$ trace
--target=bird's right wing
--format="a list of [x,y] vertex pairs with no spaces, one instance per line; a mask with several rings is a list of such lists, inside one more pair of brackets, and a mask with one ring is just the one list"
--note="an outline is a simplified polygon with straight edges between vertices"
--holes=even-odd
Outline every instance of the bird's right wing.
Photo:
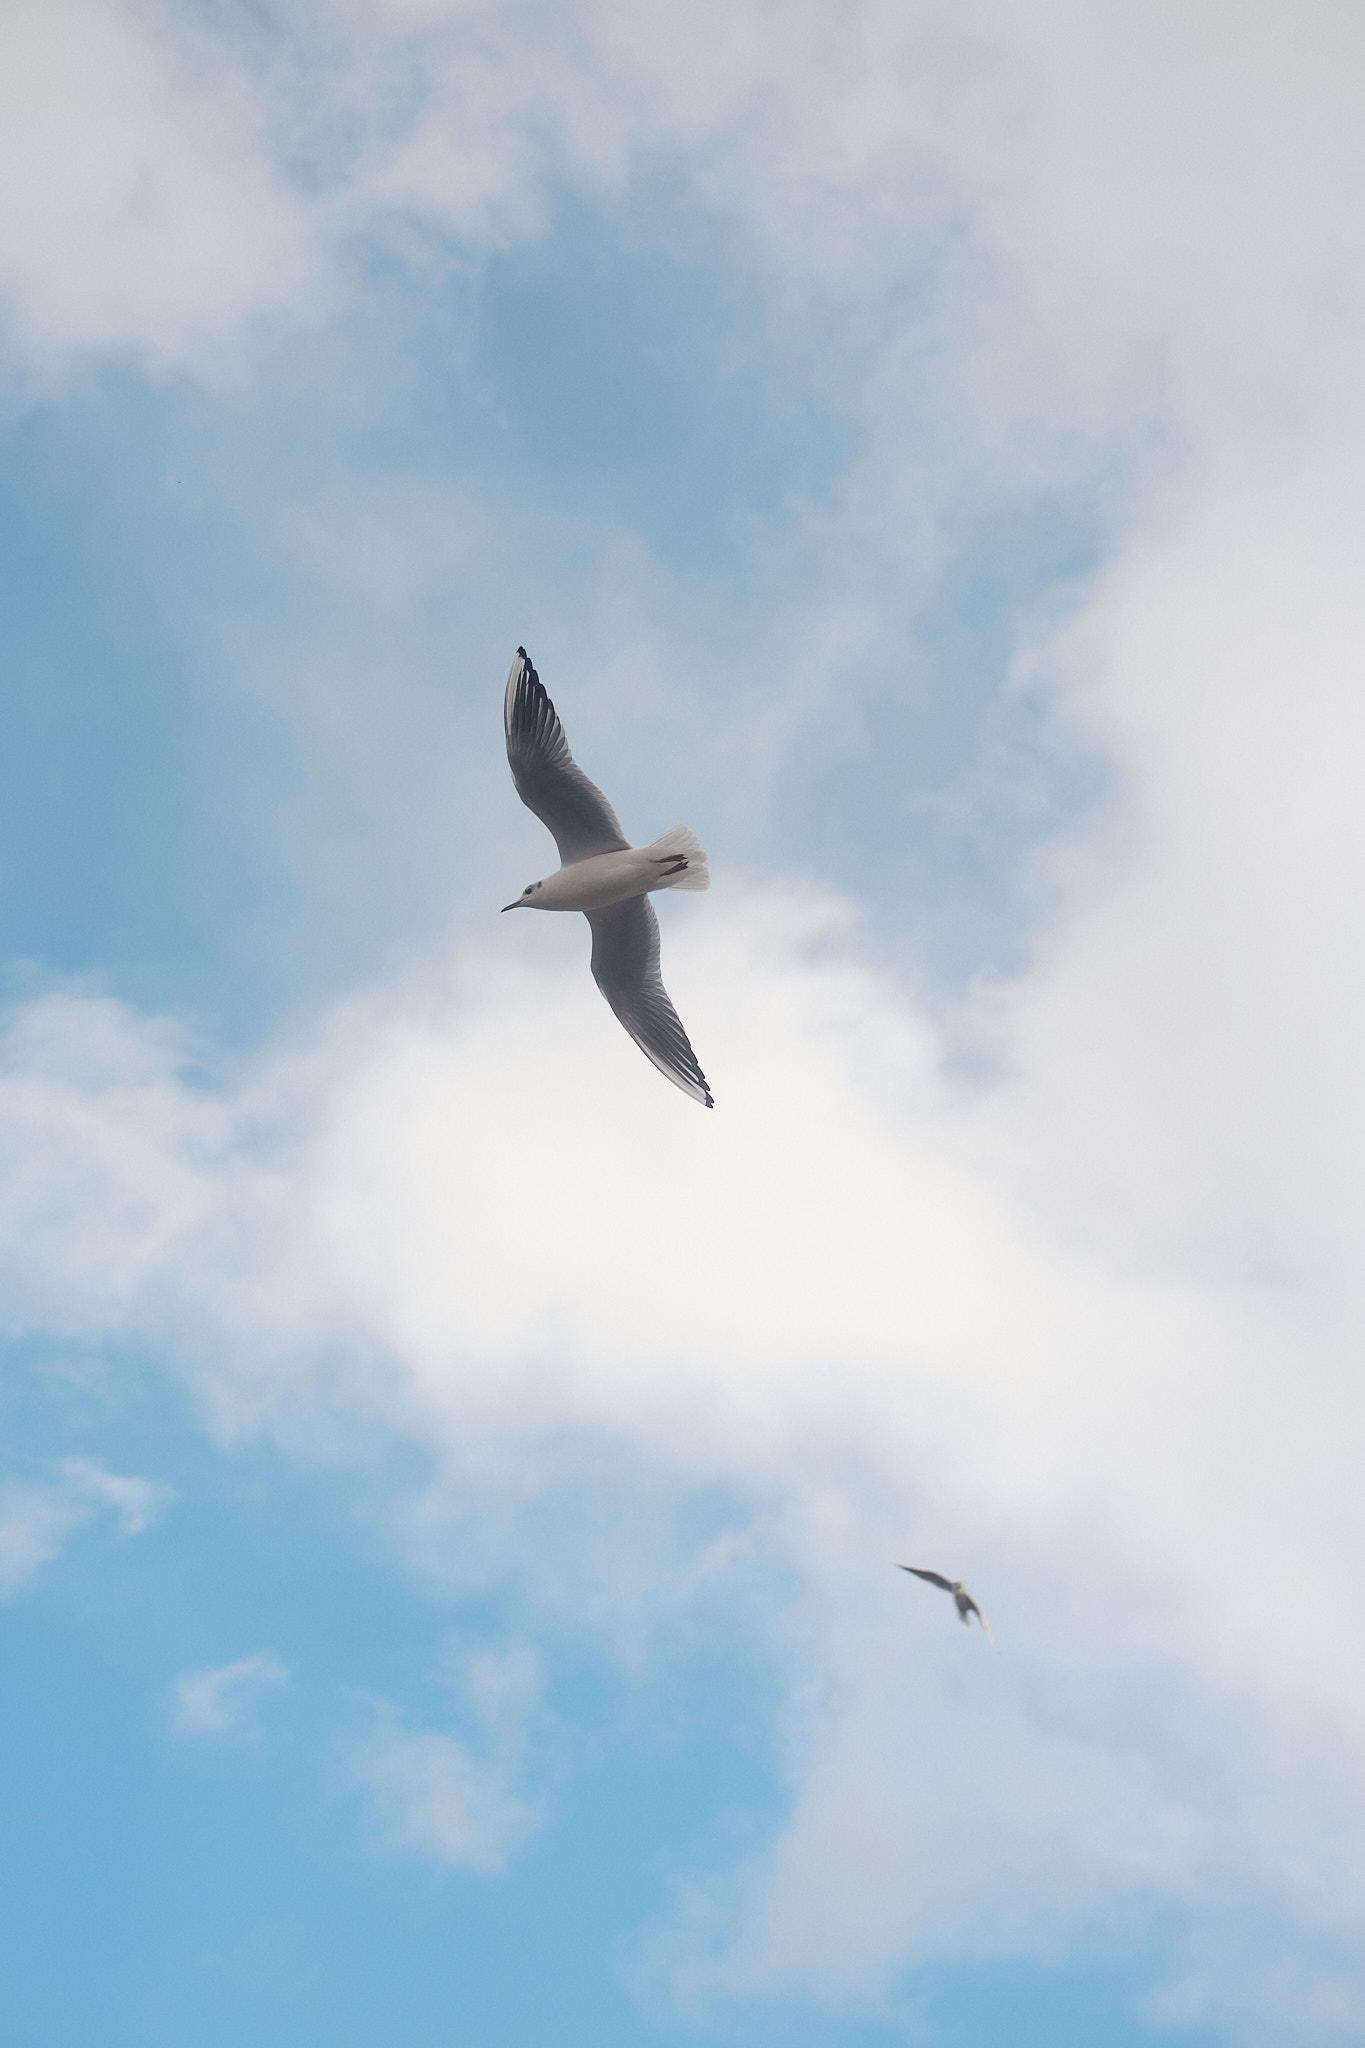
[[967,1625],[968,1612],[975,1614],[982,1629],[994,1648],[995,1640],[987,1619],[979,1605],[970,1593],[964,1587],[957,1596],[960,1620]]
[[553,833],[564,865],[629,846],[611,805],[574,762],[560,720],[524,648],[519,648],[509,675],[505,699],[505,731],[509,763],[519,797]]
[[898,1567],[946,1591],[952,1592],[954,1588],[953,1582],[940,1574],[930,1570],[901,1565]]
[[591,967],[597,985],[625,1029],[660,1071],[685,1092],[710,1108],[714,1100],[681,1022],[663,986],[659,970],[660,942],[658,921],[647,895],[640,895],[586,914],[593,936]]

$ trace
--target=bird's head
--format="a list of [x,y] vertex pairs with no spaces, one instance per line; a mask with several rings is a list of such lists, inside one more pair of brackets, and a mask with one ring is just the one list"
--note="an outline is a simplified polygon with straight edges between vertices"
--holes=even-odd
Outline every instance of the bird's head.
[[534,907],[533,899],[536,892],[544,886],[540,881],[527,885],[519,897],[509,904],[502,907],[504,912],[518,907]]

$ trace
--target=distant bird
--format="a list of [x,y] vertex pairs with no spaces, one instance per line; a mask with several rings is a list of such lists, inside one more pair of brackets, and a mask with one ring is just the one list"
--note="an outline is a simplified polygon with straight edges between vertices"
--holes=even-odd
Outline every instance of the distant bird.
[[508,759],[519,796],[553,834],[562,860],[557,872],[528,886],[506,910],[521,907],[585,913],[592,931],[591,970],[599,988],[624,1028],[667,1079],[709,1108],[714,1105],[708,1084],[660,978],[660,929],[647,893],[661,889],[706,890],[709,886],[708,858],[690,829],[679,826],[643,848],[631,848],[608,801],[574,763],[561,722],[524,648],[519,647],[509,675],[505,700],[505,724]]
[[960,1621],[969,1626],[968,1617],[970,1613],[975,1613],[982,1628],[994,1646],[994,1639],[985,1616],[962,1582],[950,1579],[932,1570],[898,1565],[902,1569],[952,1594]]

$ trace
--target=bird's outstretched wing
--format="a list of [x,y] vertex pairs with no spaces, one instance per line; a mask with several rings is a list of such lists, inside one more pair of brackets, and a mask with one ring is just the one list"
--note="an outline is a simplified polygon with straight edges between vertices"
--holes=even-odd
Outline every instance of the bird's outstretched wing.
[[951,1592],[955,1590],[953,1581],[934,1571],[901,1565],[898,1567],[946,1591]]
[[[983,1631],[994,1648],[995,1646],[993,1634],[984,1613],[972,1597],[964,1592],[964,1597],[971,1612],[975,1613]],[[966,1622],[966,1615],[962,1614],[962,1619]]]
[[591,966],[597,985],[628,1033],[663,1074],[696,1100],[713,1107],[710,1090],[686,1034],[662,984],[659,968],[660,942],[658,921],[646,894],[586,913],[593,935]]
[[505,729],[509,765],[520,798],[553,833],[563,866],[629,846],[611,805],[574,762],[560,720],[524,648],[519,648],[509,675],[505,700]]

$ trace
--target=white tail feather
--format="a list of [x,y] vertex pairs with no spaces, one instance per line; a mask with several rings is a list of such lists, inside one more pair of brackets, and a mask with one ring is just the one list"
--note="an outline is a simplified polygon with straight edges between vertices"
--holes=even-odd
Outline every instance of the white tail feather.
[[709,873],[707,856],[693,832],[687,826],[677,826],[649,844],[643,851],[663,862],[677,861],[675,872],[663,874],[653,888],[675,888],[685,890],[705,890],[709,888]]

